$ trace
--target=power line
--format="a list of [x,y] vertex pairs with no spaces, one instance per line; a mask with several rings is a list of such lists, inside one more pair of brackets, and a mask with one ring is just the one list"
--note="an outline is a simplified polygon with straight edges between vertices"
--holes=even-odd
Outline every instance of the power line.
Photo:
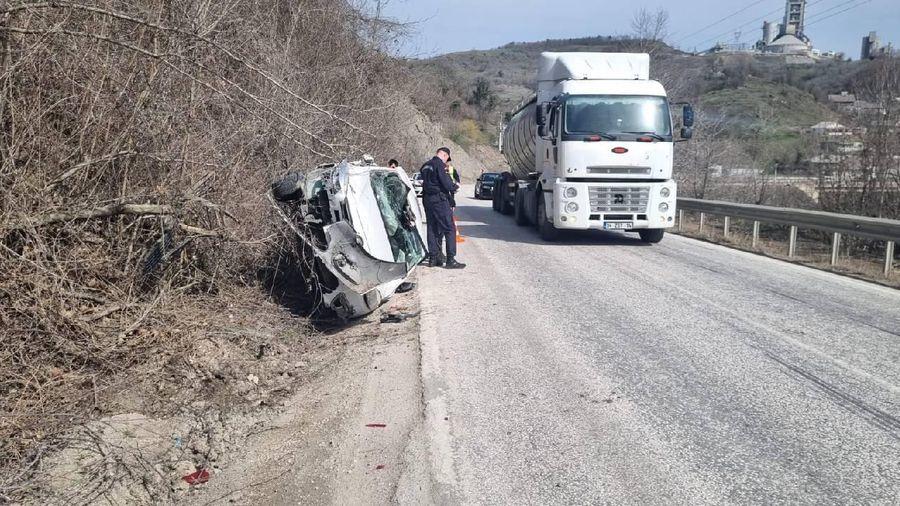
[[689,39],[694,36],[705,31],[710,28],[723,22],[739,14],[744,12],[752,7],[753,7],[767,0],[757,0],[739,10],[732,13],[690,34],[679,39],[675,44],[677,45],[685,40]]
[[[870,2],[872,0],[864,0],[856,5],[849,5],[858,2],[860,0],[850,0],[814,15],[809,21],[805,23],[805,27],[812,25],[838,15]],[[850,6],[846,8],[823,17],[824,14],[846,5]]]
[[702,40],[694,45],[702,45],[708,42],[717,41],[723,37],[731,34],[738,30],[742,29],[771,17],[773,15],[784,11],[780,8],[747,22],[737,27],[709,38]]

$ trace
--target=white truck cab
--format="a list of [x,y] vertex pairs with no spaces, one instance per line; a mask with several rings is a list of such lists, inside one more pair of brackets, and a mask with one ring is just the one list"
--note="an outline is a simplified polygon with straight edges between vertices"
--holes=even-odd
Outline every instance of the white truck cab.
[[[643,54],[606,53],[542,53],[537,94],[517,108],[504,131],[504,153],[511,167],[494,194],[496,210],[506,213],[514,212],[518,224],[535,223],[544,239],[553,239],[559,229],[598,229],[637,231],[645,242],[657,242],[662,239],[664,230],[674,225],[676,186],[672,178],[674,134],[668,99],[662,84],[649,80],[649,55]],[[690,106],[685,106],[681,139],[690,138],[693,113]]]

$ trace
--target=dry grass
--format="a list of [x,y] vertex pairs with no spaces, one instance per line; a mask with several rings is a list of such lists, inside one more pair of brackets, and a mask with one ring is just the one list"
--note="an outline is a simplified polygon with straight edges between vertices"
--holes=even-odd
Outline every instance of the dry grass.
[[281,261],[282,242],[263,193],[274,175],[290,168],[393,150],[397,144],[389,127],[400,120],[392,107],[405,93],[395,80],[396,64],[359,34],[392,28],[369,20],[343,2],[327,0],[264,0],[257,2],[191,0],[173,3],[164,0],[49,2],[0,2],[0,373],[0,500],[29,476],[55,436],[75,424],[103,413],[111,396],[139,375],[157,375],[167,368],[184,369],[185,356],[196,352],[197,323],[217,316],[240,286],[256,286],[259,271]]
[[893,269],[889,277],[884,277],[884,242],[843,237],[837,265],[830,265],[831,255],[830,234],[815,231],[799,230],[795,255],[792,259],[788,255],[789,227],[783,226],[761,224],[760,238],[754,248],[752,241],[752,222],[731,219],[728,238],[724,236],[724,221],[722,217],[706,215],[703,231],[699,231],[699,213],[685,212],[683,230],[673,229],[674,233],[764,255],[775,258],[845,275],[900,289],[900,264],[895,260]]

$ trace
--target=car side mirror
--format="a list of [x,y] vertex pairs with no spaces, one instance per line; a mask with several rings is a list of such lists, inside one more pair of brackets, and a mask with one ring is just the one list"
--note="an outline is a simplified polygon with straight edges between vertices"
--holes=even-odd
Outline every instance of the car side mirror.
[[693,135],[693,130],[691,127],[685,126],[686,127],[682,127],[680,135],[682,139],[687,140],[691,139]]
[[694,112],[693,107],[689,104],[685,104],[683,108],[682,121],[683,126],[689,128],[694,126]]

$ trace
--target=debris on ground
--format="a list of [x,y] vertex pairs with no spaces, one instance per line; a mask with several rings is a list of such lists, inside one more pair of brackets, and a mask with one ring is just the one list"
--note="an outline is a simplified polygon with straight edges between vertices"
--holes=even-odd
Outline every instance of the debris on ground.
[[190,485],[195,485],[205,483],[209,481],[210,475],[209,471],[205,469],[201,469],[193,473],[183,476],[182,479]]
[[396,290],[396,293],[405,293],[411,291],[415,289],[417,285],[416,283],[410,282],[407,281],[400,284]]
[[381,316],[381,323],[401,323],[411,318],[419,316],[420,312],[388,312]]

